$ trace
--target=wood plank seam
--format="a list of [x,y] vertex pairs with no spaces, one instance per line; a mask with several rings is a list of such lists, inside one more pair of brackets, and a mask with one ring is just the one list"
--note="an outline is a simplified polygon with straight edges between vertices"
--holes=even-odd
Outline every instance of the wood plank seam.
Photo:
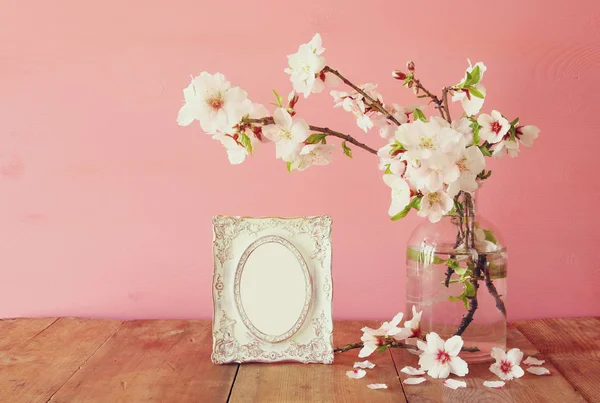
[[566,381],[570,385],[574,391],[578,394],[585,400],[589,402],[583,395],[582,391],[577,388],[569,379],[561,368],[558,362],[550,357],[553,355],[549,352],[542,352],[540,348],[533,340],[528,337],[526,333],[522,328],[520,322],[515,322],[514,325],[517,329],[523,336],[526,339],[538,349],[543,355],[545,360],[554,366],[559,373]]
[[[122,321],[119,326],[115,330],[115,331],[108,336],[98,347],[98,348],[94,350],[92,354],[90,354],[88,358],[86,358],[82,364],[72,373],[58,389],[53,392],[49,398],[46,403],[51,402],[56,394],[64,387],[64,385],[68,383],[70,379],[82,369],[85,365],[104,345],[118,332],[122,325],[123,325],[124,321]],[[59,319],[61,318],[57,318],[57,320]],[[57,321],[53,322],[54,323]]]
[[51,323],[42,329],[34,335],[25,341],[21,346],[22,347],[27,345],[41,334],[48,329],[57,322],[60,318],[61,317],[56,317]]
[[237,364],[236,372],[235,372],[230,389],[226,402],[227,403],[229,403],[232,395],[233,389],[234,388],[238,373],[239,373],[240,367],[241,364]]
[[400,373],[398,367],[396,363],[393,354],[392,355],[391,350],[388,349],[388,352],[391,357],[397,377],[397,379],[400,385],[404,396],[407,403],[409,402],[407,397],[406,392],[402,383],[402,381],[400,378]]

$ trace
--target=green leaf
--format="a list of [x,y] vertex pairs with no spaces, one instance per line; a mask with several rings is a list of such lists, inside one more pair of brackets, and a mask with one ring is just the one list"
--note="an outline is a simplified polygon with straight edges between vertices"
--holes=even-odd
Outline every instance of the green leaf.
[[283,99],[277,92],[275,89],[272,89],[272,91],[276,98],[277,102],[277,106],[281,107],[279,108],[283,107],[283,102],[282,104]]
[[396,221],[405,217],[406,217],[412,208],[419,210],[420,208],[421,197],[414,197],[406,207],[401,211],[392,217],[391,218],[392,221]]
[[498,244],[498,240],[497,239],[491,230],[485,230],[484,228],[485,240],[486,240],[493,243],[497,245]]
[[480,141],[480,137],[479,134],[481,127],[477,121],[475,120],[473,120],[470,126],[472,128],[473,134],[473,144],[478,145]]
[[479,66],[477,66],[470,72],[466,72],[466,80],[462,83],[461,87],[464,88],[472,87],[474,85],[478,84],[481,79],[481,72]]
[[288,172],[290,173],[292,172],[292,168],[293,162],[287,162],[286,165]]
[[352,150],[347,145],[346,141],[343,141],[342,144],[343,153],[347,156],[351,158],[353,157],[352,154]]
[[481,73],[480,68],[479,66],[475,66],[471,73],[472,79],[472,84],[470,85],[474,85],[480,82],[481,78]]
[[386,351],[387,347],[386,345],[380,345],[376,350],[377,353],[382,353]]
[[415,250],[417,249],[407,248],[407,254],[406,252],[407,259],[415,261],[424,263],[428,265],[431,264],[442,264],[446,262],[439,257],[432,254],[426,254],[421,251]]
[[423,122],[427,122],[427,120],[424,114],[420,109],[416,108],[415,108],[413,112],[413,118],[416,122],[417,119],[423,121]]
[[465,295],[468,297],[472,297],[474,296],[476,292],[475,287],[472,283],[468,282],[466,282],[464,283],[465,287]]
[[391,217],[392,222],[393,221],[396,221],[406,217],[407,216],[411,209],[411,207],[410,206],[406,206],[404,209],[395,215]]
[[239,142],[245,147],[247,151],[251,154],[253,150],[250,138],[244,133],[241,133],[239,137]]
[[392,172],[390,168],[390,165],[388,164],[387,163],[386,168],[384,174],[392,174]]
[[492,155],[491,151],[484,145],[480,146],[479,147],[481,151],[484,156],[491,157]]
[[460,267],[453,267],[453,269],[457,275],[461,276],[462,277],[467,273],[467,269],[459,266]]
[[470,93],[472,95],[478,98],[484,99],[485,98],[484,94],[474,87],[469,87],[468,90]]
[[313,133],[315,134],[311,134],[305,141],[305,143],[310,144],[316,144],[325,140],[326,136],[326,134],[322,133]]
[[511,122],[510,123],[511,126],[517,126],[519,122],[519,118],[518,117]]
[[461,296],[450,296],[449,299],[451,301],[462,301],[464,306],[465,306],[465,309],[468,309],[468,298],[463,294],[459,295]]

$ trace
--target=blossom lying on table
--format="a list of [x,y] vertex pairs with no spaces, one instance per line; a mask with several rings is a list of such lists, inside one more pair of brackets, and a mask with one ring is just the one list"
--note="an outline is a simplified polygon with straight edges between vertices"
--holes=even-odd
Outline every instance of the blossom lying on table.
[[[413,319],[405,321],[403,327],[399,327],[404,313],[398,313],[390,322],[385,322],[378,328],[362,327],[363,335],[360,343],[349,344],[335,349],[334,352],[339,353],[360,348],[359,357],[371,356],[375,351],[382,352],[390,348],[401,348],[419,351],[419,369],[407,365],[399,371],[410,376],[402,381],[407,385],[417,385],[427,381],[426,377],[418,376],[426,374],[432,378],[445,378],[443,385],[452,389],[467,388],[466,382],[453,379],[445,379],[452,373],[462,378],[469,373],[468,365],[459,355],[461,351],[478,351],[476,346],[464,347],[462,337],[454,336],[445,341],[434,331],[422,336],[420,324],[421,313],[412,308]],[[490,356],[497,361],[488,369],[504,381],[484,381],[482,385],[492,388],[500,388],[504,386],[506,381],[522,377],[525,373],[519,365],[523,357],[523,353],[517,348],[511,349],[507,352],[498,348],[493,348]],[[346,375],[352,379],[361,379],[367,375],[366,369],[373,369],[376,365],[368,361],[354,363],[354,370],[347,371]],[[536,366],[529,366],[526,371],[538,375],[549,375],[550,371],[545,368]],[[532,365],[538,365],[545,362],[531,357],[522,362]],[[369,384],[369,389],[387,388],[386,384]],[[408,341],[416,341],[416,346]]]
[[463,339],[459,336],[453,336],[444,342],[436,333],[432,332],[426,335],[427,344],[418,339],[417,344],[419,349],[424,351],[420,354],[419,364],[422,370],[426,370],[428,375],[434,378],[447,378],[451,372],[459,376],[464,376],[469,372],[467,363],[458,356],[463,346]]
[[501,380],[511,380],[515,378],[519,378],[524,375],[524,371],[519,365],[523,357],[523,353],[518,348],[514,348],[506,352],[504,350],[494,347],[491,352],[491,356],[497,361],[490,366],[490,371],[497,375]]
[[[297,52],[288,56],[288,66],[284,71],[289,74],[293,89],[286,101],[274,91],[276,99],[275,108],[271,113],[262,105],[250,101],[246,92],[239,87],[232,86],[222,73],[201,72],[183,91],[185,103],[180,109],[177,120],[180,125],[186,126],[197,120],[203,130],[223,145],[232,164],[240,164],[264,142],[275,143],[275,157],[284,161],[288,170],[304,170],[315,165],[330,164],[335,146],[327,142],[338,138],[344,154],[351,158],[353,154],[350,145],[379,156],[379,168],[384,171],[383,180],[391,189],[391,205],[388,212],[394,220],[405,217],[412,209],[418,210],[418,215],[434,222],[457,208],[456,197],[462,192],[473,192],[492,173],[486,170],[485,157],[518,156],[521,145],[530,147],[539,134],[538,127],[520,124],[519,118],[510,120],[494,109],[489,113],[481,113],[487,93],[482,81],[487,68],[482,62],[469,65],[462,79],[456,84],[444,87],[441,97],[426,89],[416,74],[414,62],[408,62],[405,71],[395,70],[391,77],[401,81],[403,86],[412,89],[417,97],[426,100],[435,107],[440,116],[426,116],[424,105],[401,106],[384,100],[374,83],[355,84],[326,63],[321,35],[316,34],[309,43],[300,45]],[[352,114],[359,128],[366,133],[376,128],[386,144],[373,149],[352,136],[321,126],[311,125],[297,115],[296,106],[300,99],[299,93],[305,98],[342,83],[349,89],[330,91],[335,107],[340,107]],[[455,102],[460,102],[463,112],[459,118],[452,119],[448,96]]]

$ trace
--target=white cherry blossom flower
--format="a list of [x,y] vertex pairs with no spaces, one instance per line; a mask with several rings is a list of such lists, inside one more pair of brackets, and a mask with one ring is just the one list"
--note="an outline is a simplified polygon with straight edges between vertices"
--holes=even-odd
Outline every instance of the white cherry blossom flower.
[[[452,97],[452,102],[460,101],[463,108],[467,116],[472,116],[477,114],[481,109],[485,101],[486,91],[485,87],[480,83],[487,68],[482,62],[477,62],[474,67],[469,59],[469,68],[467,68],[467,72],[472,73],[473,69],[478,66],[480,73],[480,82],[472,86],[481,93],[485,98],[480,98],[461,90],[455,91]],[[459,85],[463,83],[467,80],[467,76],[465,72],[465,76]]]
[[457,180],[453,182],[449,182],[448,190],[447,191],[450,197],[454,197],[460,191],[474,192],[478,188],[478,184],[476,179],[478,174],[484,170],[486,165],[484,155],[476,145],[466,148],[462,154],[456,162],[456,166],[458,167],[460,174]]
[[535,357],[530,356],[528,357],[523,362],[523,364],[536,366],[543,365],[545,362],[545,360],[540,360],[535,358]]
[[485,381],[484,380],[483,385],[490,388],[494,388],[499,389],[505,386],[505,382],[501,381]]
[[180,125],[187,126],[195,120],[199,121],[202,128],[208,134],[226,133],[241,120],[243,115],[249,113],[252,107],[251,101],[247,99],[247,93],[239,87],[232,87],[223,74],[219,73],[212,75],[207,72],[203,72],[198,76],[193,78],[188,87],[183,90],[185,101],[184,106],[180,109],[177,120]]
[[407,374],[411,376],[415,376],[422,375],[426,374],[426,372],[422,370],[414,368],[415,367],[406,366],[401,369],[401,372]]
[[519,365],[524,354],[518,348],[514,348],[506,352],[500,348],[494,347],[491,352],[491,356],[497,361],[489,367],[490,371],[504,381],[522,377],[524,375],[524,371]]
[[504,118],[500,112],[493,110],[490,115],[486,114],[482,114],[478,117],[477,122],[481,127],[479,133],[481,139],[493,144],[500,142],[508,132],[510,128],[510,124],[507,119]]
[[423,160],[418,168],[412,171],[410,175],[411,179],[417,186],[419,190],[427,189],[430,192],[435,192],[442,189],[443,185],[455,182],[459,178],[460,174],[459,166],[446,154],[434,152],[429,159]]
[[293,162],[298,155],[303,143],[309,137],[309,125],[302,119],[293,120],[290,114],[284,108],[277,108],[273,114],[274,124],[266,125],[262,127],[262,133],[270,140],[276,143],[276,157],[288,162]]
[[389,387],[385,384],[371,384],[367,385],[368,388],[373,390],[382,389],[386,389]]
[[552,373],[547,369],[543,367],[534,366],[526,368],[526,371],[536,375],[549,375]]
[[213,135],[213,139],[220,141],[222,145],[226,148],[228,156],[229,162],[232,164],[239,164],[243,162],[248,154],[248,152],[246,148],[232,137],[226,134],[217,134]]
[[[374,126],[372,118],[377,116],[380,112],[374,107],[370,106],[371,101],[367,100],[364,96],[356,91],[349,92],[337,91],[331,91],[330,93],[334,99],[335,104],[334,107],[341,107],[355,116],[357,124],[362,130],[366,132]],[[380,104],[383,104],[383,97],[376,91],[377,85],[370,83],[366,83],[358,87],[371,98]]]
[[540,130],[538,127],[530,125],[525,125],[527,126],[517,127],[516,132],[516,136],[522,144],[528,147],[533,146],[533,142],[539,135]]
[[406,378],[403,382],[403,384],[410,385],[415,385],[420,384],[426,381],[426,378],[424,377],[414,377],[410,378]]
[[381,341],[378,337],[364,331],[363,328],[363,334],[361,338],[363,345],[362,349],[359,352],[358,357],[363,358],[367,357],[377,350],[377,348],[381,345]]
[[440,221],[443,215],[447,214],[454,207],[453,199],[445,192],[440,190],[435,192],[425,192],[420,204],[420,208],[417,215],[421,217],[426,217],[433,223]]
[[405,171],[406,167],[406,162],[398,158],[398,156],[393,156],[391,155],[393,144],[391,143],[384,146],[378,150],[378,155],[380,159],[378,166],[380,170],[384,170],[384,171],[388,168],[393,175],[402,176]]
[[518,141],[508,138],[497,143],[492,154],[493,158],[500,158],[506,155],[508,155],[513,158],[517,157],[520,150]]
[[464,117],[463,118],[454,120],[451,125],[451,128],[458,132],[462,137],[462,142],[466,145],[470,145],[473,141],[473,130],[471,126],[471,122],[468,118]]
[[367,360],[360,362],[355,362],[353,367],[356,368],[367,369],[371,369],[375,367],[375,364]]
[[315,93],[320,93],[326,88],[334,88],[338,86],[342,83],[341,79],[332,73],[323,71],[321,71],[317,76],[313,85],[312,92]]
[[468,384],[464,381],[460,381],[453,379],[446,379],[443,383],[443,385],[451,389],[466,388]]
[[368,334],[374,336],[392,336],[400,332],[402,329],[398,327],[403,317],[403,313],[401,312],[396,314],[392,320],[388,322],[383,322],[381,326],[377,329],[373,329],[369,327],[364,327],[361,329],[364,334]]
[[450,337],[445,343],[436,332],[432,332],[426,335],[427,344],[418,339],[417,346],[424,352],[420,355],[419,364],[422,369],[427,371],[428,375],[434,378],[447,378],[451,372],[459,376],[465,376],[468,372],[468,364],[458,356],[463,346],[463,339],[459,336]]
[[421,337],[421,332],[420,323],[423,311],[417,312],[415,307],[413,304],[412,309],[412,319],[408,321],[405,321],[404,326],[405,328],[410,330],[411,334],[409,337]]
[[474,238],[476,249],[481,251],[488,252],[493,252],[498,250],[498,246],[494,243],[486,239],[486,234],[484,230],[480,228],[476,227],[474,231]]
[[355,369],[346,372],[347,377],[351,379],[359,379],[363,378],[366,374],[366,371],[363,369]]
[[391,174],[385,174],[383,177],[383,182],[391,188],[391,203],[388,212],[389,216],[394,216],[403,210],[410,202],[410,198],[411,194],[410,188],[407,182],[399,176]]
[[[384,114],[378,114],[371,118],[374,125],[379,128],[379,132],[381,137],[387,140],[393,139],[395,131],[398,126],[393,122],[388,119]],[[407,107],[403,107],[394,103],[390,105],[384,105],[384,108],[401,124],[407,123],[408,119],[409,113],[407,113]],[[414,107],[420,107],[419,105]],[[412,110],[409,112],[412,113]]]
[[315,90],[314,86],[318,76],[326,65],[325,57],[321,56],[324,50],[321,45],[321,36],[317,33],[309,43],[300,45],[297,53],[287,56],[289,67],[285,69],[286,73],[290,74],[290,79],[296,92],[304,94],[305,99],[309,94]]
[[423,122],[419,120],[399,126],[396,130],[395,137],[403,146],[407,150],[402,157],[405,159],[429,159],[435,152],[446,153],[456,152],[460,149],[462,136],[458,132],[451,128],[445,120],[433,116],[429,122]]
[[323,166],[329,164],[332,159],[331,153],[336,148],[332,145],[328,144],[308,144],[303,146],[292,165],[292,169],[297,169],[302,171],[313,165]]

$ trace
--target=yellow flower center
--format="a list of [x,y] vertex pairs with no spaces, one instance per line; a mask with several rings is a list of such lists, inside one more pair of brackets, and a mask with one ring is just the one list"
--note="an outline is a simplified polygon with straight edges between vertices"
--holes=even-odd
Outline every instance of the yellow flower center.
[[224,102],[221,96],[221,94],[216,95],[218,96],[214,96],[210,98],[206,101],[211,108],[216,111],[220,110],[223,106]]
[[421,148],[430,149],[434,147],[433,141],[431,138],[427,137],[422,137],[420,141],[420,146]]

